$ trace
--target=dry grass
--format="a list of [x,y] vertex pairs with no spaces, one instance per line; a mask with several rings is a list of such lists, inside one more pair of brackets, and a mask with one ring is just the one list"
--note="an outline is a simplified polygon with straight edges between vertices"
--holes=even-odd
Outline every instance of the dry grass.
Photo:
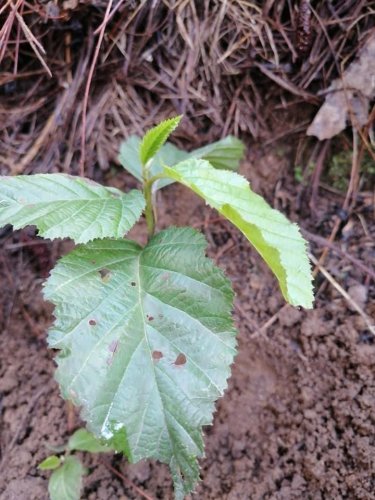
[[[108,2],[104,0],[66,1],[6,0],[0,11],[0,124],[0,165],[3,173],[29,172],[33,170],[78,172],[81,155],[81,135],[85,89],[90,91],[84,130],[85,144],[85,174],[92,175],[95,164],[106,170],[116,158],[119,142],[131,133],[140,133],[161,118],[176,113],[183,113],[186,117],[176,141],[193,147],[232,132],[246,138],[269,141],[276,134],[284,135],[294,131],[301,133],[320,101],[317,96],[353,57],[375,23],[372,1],[347,0],[338,2],[316,1],[312,10],[307,1],[189,0],[115,0],[103,26],[103,21]],[[101,30],[104,35],[96,62],[94,56]],[[88,87],[90,69],[95,71],[92,84]],[[284,120],[287,114],[289,121],[286,129]]]

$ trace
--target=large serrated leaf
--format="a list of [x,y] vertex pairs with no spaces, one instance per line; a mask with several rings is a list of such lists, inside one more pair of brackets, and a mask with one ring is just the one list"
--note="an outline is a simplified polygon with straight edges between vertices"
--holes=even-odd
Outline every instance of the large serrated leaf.
[[204,254],[206,244],[203,236],[190,228],[171,228],[158,233],[144,249],[132,241],[102,240],[79,247],[61,260],[53,271],[46,285],[44,296],[55,304],[56,321],[49,334],[49,347],[59,349],[57,376],[64,397],[83,407],[83,416],[89,428],[96,436],[107,439],[115,449],[124,451],[132,462],[151,456],[170,465],[175,484],[176,498],[180,498],[194,487],[199,475],[197,460],[203,453],[201,426],[211,424],[215,401],[224,391],[235,351],[235,333],[231,317],[233,294],[230,283],[223,274]]
[[63,464],[53,472],[50,478],[48,489],[51,500],[79,500],[82,483],[82,477],[84,473],[84,468],[79,460],[73,456],[67,456],[65,459]]
[[141,192],[134,190],[126,194],[114,188],[104,187],[90,180],[63,174],[38,174],[30,176],[0,177],[0,227],[9,223],[13,225],[16,230],[29,225],[35,225],[38,229],[40,235],[46,238],[71,238],[77,243],[84,243],[94,239],[108,237],[119,238],[129,231],[141,215],[145,205],[145,201]]
[[216,170],[205,160],[186,160],[173,168],[165,167],[164,172],[173,179],[189,187],[240,229],[261,255],[277,277],[283,294],[287,301],[293,305],[311,308],[313,300],[311,271],[306,249],[306,242],[301,236],[297,225],[290,222],[278,211],[271,208],[262,197],[252,192],[249,184],[245,178],[233,172]]
[[[237,170],[240,162],[244,154],[244,146],[243,142],[233,136],[227,136],[225,138],[203,147],[190,152],[186,152],[178,148],[174,145],[168,142],[164,144],[150,162],[149,168],[150,176],[154,176],[163,172],[163,166],[172,166],[185,160],[190,158],[205,159],[215,168],[233,170]],[[139,152],[141,141],[139,137],[133,135],[121,144],[119,160],[123,167],[139,180],[142,181],[142,168],[139,156]],[[171,179],[160,179],[155,183],[155,187],[159,189],[175,182]]]
[[143,138],[140,147],[139,154],[142,165],[146,165],[151,158],[153,158],[166,141],[171,133],[176,129],[179,124],[181,120],[182,116],[178,116],[163,121],[148,131]]

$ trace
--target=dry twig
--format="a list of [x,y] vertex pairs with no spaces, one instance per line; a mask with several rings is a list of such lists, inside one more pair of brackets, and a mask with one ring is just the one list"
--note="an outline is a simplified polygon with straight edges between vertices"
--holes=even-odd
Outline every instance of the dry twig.
[[318,261],[315,256],[309,253],[309,257],[318,269],[329,282],[344,298],[358,313],[361,316],[370,332],[375,336],[375,325],[365,312],[363,310],[342,287],[333,277]]

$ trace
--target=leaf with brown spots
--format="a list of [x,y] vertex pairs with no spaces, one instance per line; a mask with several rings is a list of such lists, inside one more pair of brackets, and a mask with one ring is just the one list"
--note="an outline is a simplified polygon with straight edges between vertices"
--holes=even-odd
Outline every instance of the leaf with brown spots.
[[[181,498],[193,489],[199,477],[198,457],[203,455],[202,425],[211,424],[215,400],[224,392],[235,352],[235,333],[231,316],[233,293],[229,282],[218,268],[205,255],[206,242],[201,234],[190,228],[171,228],[155,235],[144,249],[130,240],[95,241],[74,251],[61,259],[48,280],[44,295],[55,304],[56,321],[49,334],[49,346],[62,350],[57,359],[57,376],[64,397],[69,398],[74,390],[74,402],[82,407],[82,417],[87,420],[89,430],[100,439],[109,441],[115,449],[123,451],[132,462],[151,457],[157,458],[171,467],[177,498]],[[87,322],[92,326],[93,317],[96,323],[95,328],[87,328]],[[97,261],[97,267],[92,267],[92,260]]]

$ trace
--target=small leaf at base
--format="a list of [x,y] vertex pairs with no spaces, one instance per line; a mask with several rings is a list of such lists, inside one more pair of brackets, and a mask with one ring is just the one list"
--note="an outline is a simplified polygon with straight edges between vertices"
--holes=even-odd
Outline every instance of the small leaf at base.
[[82,483],[82,477],[85,471],[85,470],[79,459],[73,456],[69,456],[65,458],[63,465],[53,472],[49,480],[48,490],[51,500],[79,500]]
[[51,470],[55,469],[60,466],[61,462],[61,460],[58,456],[54,455],[51,455],[45,459],[38,465],[38,469],[43,470]]

